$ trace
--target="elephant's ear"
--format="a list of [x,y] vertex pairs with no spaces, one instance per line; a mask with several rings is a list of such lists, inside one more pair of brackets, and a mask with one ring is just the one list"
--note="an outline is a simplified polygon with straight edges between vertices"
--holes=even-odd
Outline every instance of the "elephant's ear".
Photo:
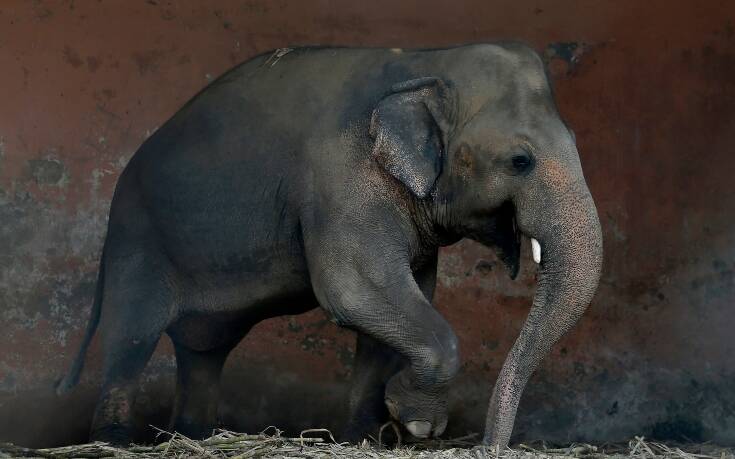
[[411,190],[413,194],[422,199],[428,196],[442,170],[442,161],[445,149],[448,101],[448,91],[446,85],[438,78],[428,77],[408,81],[394,85],[391,89],[391,93],[382,99],[372,113],[370,128],[370,134],[374,140],[373,155],[382,167]]

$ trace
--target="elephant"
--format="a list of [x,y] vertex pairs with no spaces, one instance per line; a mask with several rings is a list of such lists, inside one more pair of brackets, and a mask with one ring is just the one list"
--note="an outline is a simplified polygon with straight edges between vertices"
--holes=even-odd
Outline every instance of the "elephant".
[[585,181],[573,133],[559,116],[543,61],[533,49],[521,43],[500,42],[421,50],[319,47],[284,48],[254,57],[229,71],[198,93],[143,143],[120,174],[111,203],[91,316],[76,359],[56,390],[62,394],[77,384],[89,343],[98,329],[103,351],[103,384],[92,421],[90,438],[119,444],[129,442],[136,382],[164,331],[173,342],[178,370],[171,428],[188,436],[203,437],[216,425],[219,379],[227,355],[260,320],[321,307],[332,321],[357,333],[356,359],[345,437],[359,439],[369,429],[390,417],[418,439],[441,435],[447,424],[447,391],[461,365],[457,336],[446,319],[432,306],[439,248],[468,237],[494,249],[514,279],[519,269],[521,240],[530,240],[537,271],[537,286],[530,312],[500,372],[490,398],[483,444],[504,447],[508,444],[521,394],[528,380],[555,342],[575,325],[591,301],[599,281],[602,263],[602,235],[595,204]]

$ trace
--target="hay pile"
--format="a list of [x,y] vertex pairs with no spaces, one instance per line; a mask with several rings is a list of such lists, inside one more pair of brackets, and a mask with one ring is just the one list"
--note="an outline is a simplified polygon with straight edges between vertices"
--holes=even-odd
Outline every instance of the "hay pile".
[[338,444],[329,432],[323,429],[305,430],[299,437],[291,438],[283,436],[281,431],[271,428],[257,435],[240,434],[228,431],[219,431],[213,436],[203,441],[195,441],[178,434],[160,433],[168,436],[169,440],[154,446],[133,446],[126,448],[113,447],[103,443],[93,443],[63,447],[40,449],[28,449],[5,443],[0,443],[0,457],[81,458],[115,457],[120,458],[350,458],[360,459],[393,458],[417,459],[432,458],[480,459],[487,458],[507,459],[576,458],[596,459],[619,458],[649,458],[714,459],[733,458],[733,450],[706,445],[690,445],[682,449],[648,441],[638,436],[626,446],[597,447],[584,444],[574,444],[566,448],[553,449],[542,446],[519,445],[517,449],[498,451],[474,446],[477,442],[476,435],[445,441],[438,440],[389,449],[366,442],[360,445]]

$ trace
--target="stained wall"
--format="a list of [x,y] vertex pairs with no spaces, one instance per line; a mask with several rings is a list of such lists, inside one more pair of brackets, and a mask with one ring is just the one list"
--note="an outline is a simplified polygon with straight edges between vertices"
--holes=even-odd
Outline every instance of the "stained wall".
[[[562,115],[574,130],[587,180],[598,206],[605,237],[605,268],[599,292],[578,328],[559,343],[529,384],[519,412],[514,439],[617,441],[637,435],[735,443],[734,277],[735,261],[735,6],[731,1],[637,0],[392,1],[266,0],[175,1],[5,0],[0,4],[0,439],[37,447],[85,440],[100,379],[100,351],[95,340],[80,387],[67,397],[54,396],[52,384],[65,371],[80,341],[91,304],[96,267],[114,182],[136,148],[190,97],[230,67],[258,53],[279,47],[308,44],[401,47],[433,47],[501,39],[519,39],[533,45],[548,61]],[[335,327],[317,310],[304,316],[273,319],[257,326],[233,354],[225,370],[221,418],[230,428],[254,432],[272,424],[294,432],[309,426],[340,426],[354,350],[353,335]],[[476,243],[463,242],[442,251],[436,303],[460,336],[464,364],[453,389],[449,436],[481,431],[491,386],[529,308],[535,271],[525,249],[519,279],[511,282],[492,253]],[[170,409],[175,365],[170,343],[164,338],[147,369],[136,408],[138,425],[164,425]]]

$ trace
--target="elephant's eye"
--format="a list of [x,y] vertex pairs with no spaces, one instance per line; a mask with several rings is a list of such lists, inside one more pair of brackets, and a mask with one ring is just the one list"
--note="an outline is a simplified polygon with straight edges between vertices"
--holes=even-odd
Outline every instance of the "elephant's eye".
[[531,156],[527,153],[524,152],[515,154],[511,157],[512,167],[515,173],[520,174],[524,174],[530,172],[533,166],[533,160]]

